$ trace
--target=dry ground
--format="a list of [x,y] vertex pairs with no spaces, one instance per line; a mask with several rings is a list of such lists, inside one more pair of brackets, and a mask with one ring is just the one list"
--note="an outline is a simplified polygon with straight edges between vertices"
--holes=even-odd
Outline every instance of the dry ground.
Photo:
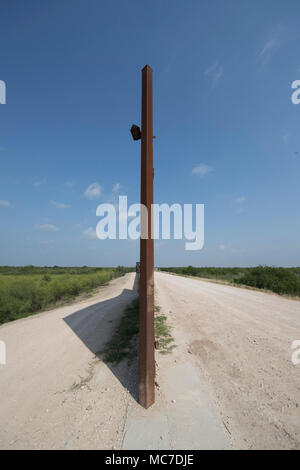
[[[157,355],[158,377],[157,401],[153,412],[158,412],[168,406],[177,406],[164,393],[164,372],[176,363],[180,367],[188,362],[194,367],[233,448],[300,449],[300,366],[294,366],[291,361],[291,342],[300,338],[300,302],[273,295],[161,273],[155,273],[156,302],[169,319],[177,346],[169,356]],[[7,343],[7,365],[0,367],[0,449],[7,449],[62,449],[103,449],[122,448],[127,417],[140,412],[136,401],[137,379],[137,361],[128,366],[126,360],[116,368],[101,361],[101,351],[115,328],[124,308],[136,295],[135,274],[128,274],[104,287],[93,298],[0,326],[0,339]]]
[[291,361],[291,345],[294,339],[300,339],[300,302],[269,294],[161,273],[156,273],[157,294],[163,311],[168,313],[169,320],[174,326],[175,341],[178,346],[176,353],[179,361],[185,361],[188,355],[197,365],[201,379],[215,404],[229,435],[234,448],[246,449],[250,448],[269,449],[277,448],[286,449],[300,449],[300,366],[294,366]]
[[131,378],[121,373],[117,368],[111,369],[100,360],[101,351],[117,324],[124,308],[136,295],[135,274],[129,274],[110,282],[109,286],[101,287],[97,295],[85,301],[62,307],[0,326],[0,339],[6,341],[7,353],[7,364],[0,366],[0,448],[16,449],[109,448],[120,445],[127,405],[130,395],[127,390],[131,385]]

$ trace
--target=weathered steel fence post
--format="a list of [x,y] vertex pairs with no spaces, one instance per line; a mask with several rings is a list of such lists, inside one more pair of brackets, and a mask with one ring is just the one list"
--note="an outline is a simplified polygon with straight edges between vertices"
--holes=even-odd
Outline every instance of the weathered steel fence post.
[[[152,70],[147,64],[142,70],[142,131],[137,125],[133,124],[131,128],[132,137],[136,141],[141,139],[141,212],[140,216],[141,220],[140,225],[141,232],[140,243],[140,263],[137,263],[137,271],[140,277],[140,311],[139,334],[139,403],[146,408],[150,407],[155,401],[155,366],[154,343],[155,338],[154,331],[154,241],[152,237],[152,227],[153,181],[154,176],[153,161],[153,115],[152,92]],[[147,208],[147,213],[142,209]]]
[[[141,215],[140,263],[140,321],[139,344],[139,403],[146,408],[150,407],[155,401],[155,372],[154,339],[154,241],[151,236],[152,232],[153,177],[154,176],[153,161],[153,114],[152,91],[152,70],[147,64],[142,70],[142,107],[141,150],[141,202],[147,209],[147,220]],[[143,238],[144,233],[147,237]]]

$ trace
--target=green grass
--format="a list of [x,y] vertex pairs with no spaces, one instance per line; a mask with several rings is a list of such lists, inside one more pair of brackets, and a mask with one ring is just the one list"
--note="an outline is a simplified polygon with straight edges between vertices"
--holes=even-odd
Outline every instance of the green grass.
[[108,362],[113,363],[117,363],[126,358],[133,358],[136,354],[136,344],[133,343],[139,331],[139,297],[127,306],[118,326],[115,331],[111,339],[107,344],[103,354],[103,359]]
[[260,266],[252,268],[240,268],[236,267],[232,268],[198,267],[189,266],[187,267],[178,267],[160,268],[161,271],[165,271],[183,275],[193,276],[215,280],[225,281],[230,283],[243,285],[260,289],[269,290],[281,295],[287,295],[296,297],[300,297],[300,267],[291,268]]
[[62,302],[67,302],[73,299],[78,295],[82,293],[90,292],[97,287],[106,283],[112,279],[125,273],[127,269],[122,267],[114,268],[92,268],[84,267],[80,268],[48,267],[43,268],[30,266],[20,267],[9,267],[5,266],[0,268],[0,324],[28,316],[56,305]]
[[167,323],[167,317],[160,313],[160,307],[156,306],[155,309],[156,313],[154,318],[155,334],[155,338],[159,343],[159,352],[162,354],[166,354],[170,353],[175,346],[173,338],[171,334],[171,327]]
[[[118,326],[111,339],[107,344],[105,349],[102,354],[104,361],[117,364],[124,358],[133,359],[137,354],[137,336],[139,332],[139,297],[127,306]],[[171,328],[167,324],[167,317],[159,313],[160,311],[160,307],[155,306],[154,326],[155,328],[155,338],[159,343],[159,352],[162,354],[170,353],[175,346],[172,344],[174,340],[171,335]]]

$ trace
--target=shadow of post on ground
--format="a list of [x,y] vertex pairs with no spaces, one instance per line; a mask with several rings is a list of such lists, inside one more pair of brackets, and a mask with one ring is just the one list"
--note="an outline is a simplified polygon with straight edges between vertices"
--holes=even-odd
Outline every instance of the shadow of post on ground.
[[136,401],[138,397],[138,359],[137,354],[132,360],[124,359],[118,364],[114,364],[104,361],[103,354],[106,345],[117,327],[127,305],[133,301],[138,295],[138,276],[136,275],[132,289],[125,289],[117,296],[97,303],[88,307],[82,309],[64,318],[65,322],[91,352],[108,366],[111,371],[119,381],[129,392]]

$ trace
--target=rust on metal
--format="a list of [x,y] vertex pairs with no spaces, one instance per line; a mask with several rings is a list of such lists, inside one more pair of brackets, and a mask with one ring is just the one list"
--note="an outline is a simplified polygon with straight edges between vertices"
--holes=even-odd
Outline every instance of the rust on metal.
[[[152,91],[152,70],[147,64],[142,70],[142,119],[141,142],[141,204],[147,207],[148,213],[147,238],[140,238],[140,313],[139,336],[139,403],[145,408],[149,407],[155,402],[155,367],[154,346],[155,342],[154,333],[154,241],[151,236],[152,230],[153,179],[153,114]],[[144,233],[142,227],[143,219],[141,216],[141,233]]]

